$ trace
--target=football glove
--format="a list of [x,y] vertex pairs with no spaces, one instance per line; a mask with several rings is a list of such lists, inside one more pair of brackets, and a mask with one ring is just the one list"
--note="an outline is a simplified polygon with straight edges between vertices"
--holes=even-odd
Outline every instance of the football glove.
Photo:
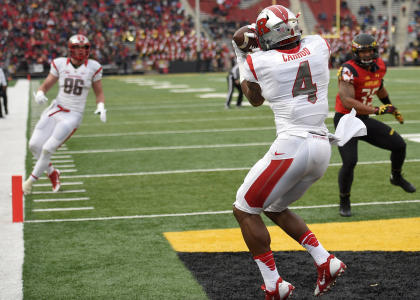
[[391,104],[386,104],[378,107],[375,107],[375,114],[377,115],[390,114],[394,114],[394,113],[397,109]]
[[104,103],[103,102],[99,102],[98,104],[97,102],[97,108],[94,113],[100,115],[100,119],[102,122],[106,122],[106,110],[104,106]]
[[36,94],[34,92],[34,98],[36,103],[39,104],[43,104],[47,102],[48,102],[48,98],[47,98],[42,90],[38,90]]
[[404,119],[401,113],[396,109],[395,110],[393,114],[396,120],[401,124],[405,123],[404,122]]

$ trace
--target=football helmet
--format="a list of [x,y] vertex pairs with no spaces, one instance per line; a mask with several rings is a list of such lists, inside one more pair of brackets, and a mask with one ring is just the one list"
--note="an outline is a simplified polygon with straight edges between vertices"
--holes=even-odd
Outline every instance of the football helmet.
[[281,5],[273,5],[263,9],[257,18],[256,23],[258,37],[261,47],[265,51],[291,44],[299,41],[303,30],[299,28],[297,16],[288,9]]
[[90,43],[87,37],[83,35],[79,34],[78,34],[71,36],[68,42],[68,47],[70,55],[70,57],[81,61],[85,60],[89,57],[90,49]]
[[[352,50],[354,57],[354,59],[359,65],[364,66],[370,66],[373,62],[373,60],[379,57],[377,43],[375,39],[372,35],[364,33],[359,33],[361,34],[356,35],[352,42]],[[364,50],[373,50],[373,54],[368,57],[360,57],[359,52]]]

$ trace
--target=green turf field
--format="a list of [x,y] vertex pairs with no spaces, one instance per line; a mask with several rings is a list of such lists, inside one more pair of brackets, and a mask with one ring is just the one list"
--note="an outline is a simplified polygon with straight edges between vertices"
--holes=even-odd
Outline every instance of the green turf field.
[[[224,105],[227,88],[225,73],[150,76],[104,77],[103,84],[105,93],[108,122],[103,124],[93,112],[95,107],[93,90],[89,96],[83,123],[72,138],[55,155],[55,165],[62,171],[62,183],[74,183],[62,186],[62,191],[56,194],[42,193],[51,189],[44,177],[34,189],[35,194],[26,197],[24,235],[25,242],[24,283],[24,299],[208,299],[206,293],[179,259],[164,236],[163,232],[238,227],[230,212],[237,190],[250,167],[265,154],[275,137],[275,132],[272,112],[268,106],[225,109]],[[359,147],[359,163],[356,169],[352,192],[352,203],[405,201],[420,199],[418,193],[408,194],[389,183],[390,164],[388,152],[360,142]],[[393,104],[399,108],[406,121],[402,126],[391,116],[378,117],[401,134],[417,134],[420,141],[420,117],[419,100],[420,68],[389,69],[385,82]],[[353,206],[354,217],[344,219],[339,216],[337,207],[302,209],[298,211],[307,223],[318,223],[412,217],[420,217],[420,202]],[[337,176],[341,160],[337,151],[334,147],[330,166],[325,174],[295,206],[312,206],[338,203]],[[415,186],[420,187],[420,144],[407,135],[407,155],[403,173]],[[337,89],[336,71],[332,69],[329,96],[331,113],[333,111]],[[42,110],[32,100],[28,136]],[[26,164],[28,174],[34,163],[29,155]],[[54,89],[46,95],[52,100],[58,91]],[[326,122],[330,130],[335,131],[330,117]],[[39,83],[32,81],[33,88]]]

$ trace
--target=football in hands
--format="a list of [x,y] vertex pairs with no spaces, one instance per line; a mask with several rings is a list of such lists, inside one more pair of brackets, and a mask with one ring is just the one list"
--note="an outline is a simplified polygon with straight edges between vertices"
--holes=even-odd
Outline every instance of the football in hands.
[[243,26],[236,31],[233,36],[233,39],[238,47],[244,52],[252,52],[253,49],[259,48],[259,44],[256,31],[255,29],[249,28],[249,26]]

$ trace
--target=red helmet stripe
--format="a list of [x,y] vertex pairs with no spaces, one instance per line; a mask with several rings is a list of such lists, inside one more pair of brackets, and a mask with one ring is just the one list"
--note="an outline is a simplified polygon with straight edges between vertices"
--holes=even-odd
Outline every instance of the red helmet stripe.
[[281,19],[286,23],[288,22],[288,13],[286,9],[283,6],[279,5],[274,5],[267,8],[275,14],[275,15]]

